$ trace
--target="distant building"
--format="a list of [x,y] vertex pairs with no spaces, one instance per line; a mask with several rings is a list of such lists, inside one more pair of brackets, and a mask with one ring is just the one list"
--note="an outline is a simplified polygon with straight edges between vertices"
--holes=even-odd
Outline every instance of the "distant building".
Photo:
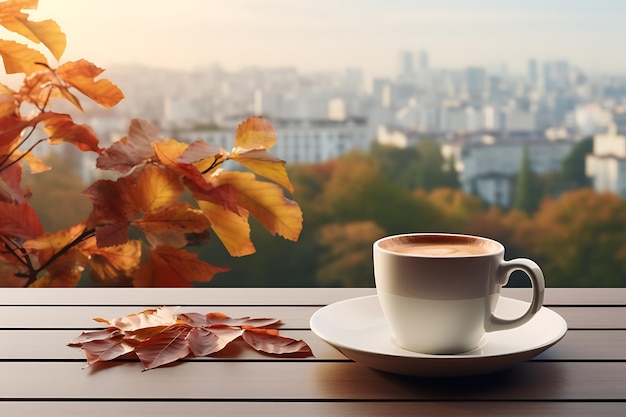
[[520,170],[524,147],[528,147],[531,168],[534,173],[541,174],[557,172],[561,167],[562,161],[569,153],[573,145],[570,141],[551,141],[543,140],[515,141],[502,141],[491,144],[471,144],[463,147],[461,154],[462,162],[462,187],[465,192],[476,195],[488,203],[508,208],[512,202],[513,188],[516,178]]
[[[352,150],[369,151],[371,144],[366,121],[362,119],[348,119],[340,121],[325,120],[305,120],[293,119],[271,120],[277,131],[278,139],[276,146],[269,150],[272,154],[291,163],[315,163],[334,159]],[[210,144],[223,148],[230,151],[234,146],[235,129],[231,128],[217,128],[213,129],[178,131],[179,140],[190,142],[198,140],[203,140]]]
[[617,129],[614,123],[606,134],[596,134],[593,139],[593,153],[586,158],[586,175],[592,179],[593,188],[600,192],[609,191],[626,198],[626,136],[617,133]]

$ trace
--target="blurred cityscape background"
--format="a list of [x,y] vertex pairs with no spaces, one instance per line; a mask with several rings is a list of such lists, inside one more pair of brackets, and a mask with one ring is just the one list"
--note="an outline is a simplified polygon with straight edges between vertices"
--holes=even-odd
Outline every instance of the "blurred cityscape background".
[[[432,231],[471,233],[498,239],[507,246],[506,258],[522,256],[535,259],[544,269],[548,286],[620,287],[626,285],[626,78],[626,66],[599,71],[597,63],[560,58],[557,49],[551,57],[517,56],[524,64],[513,72],[504,57],[488,64],[443,66],[430,58],[441,50],[394,47],[388,75],[374,75],[365,67],[353,65],[340,69],[308,70],[296,65],[249,65],[233,69],[217,63],[186,69],[166,68],[133,63],[110,65],[104,75],[122,88],[127,98],[112,110],[90,107],[75,118],[94,127],[104,147],[126,135],[130,118],[145,118],[158,127],[163,135],[190,142],[201,139],[226,149],[232,148],[236,125],[252,114],[265,116],[277,127],[278,144],[270,151],[285,160],[296,191],[292,197],[304,209],[304,230],[298,243],[287,242],[255,227],[253,237],[258,253],[243,259],[229,258],[216,238],[198,251],[204,259],[233,269],[215,278],[209,286],[373,286],[371,244],[375,239],[393,233]],[[53,230],[70,226],[88,215],[90,203],[76,193],[97,177],[92,160],[62,147],[46,156],[56,169],[30,180],[34,206],[41,212],[46,229]],[[512,285],[525,285],[522,277],[514,277]],[[409,44],[424,44],[417,38]]]

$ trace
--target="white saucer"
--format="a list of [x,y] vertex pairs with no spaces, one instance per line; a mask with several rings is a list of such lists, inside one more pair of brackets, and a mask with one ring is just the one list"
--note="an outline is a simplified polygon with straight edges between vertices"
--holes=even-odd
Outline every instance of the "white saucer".
[[[388,372],[413,376],[436,377],[464,376],[489,373],[505,369],[530,359],[557,343],[566,333],[567,325],[564,319],[552,310],[544,307],[527,323],[515,329],[486,333],[484,342],[477,350],[455,355],[432,355],[413,352],[405,350],[393,343],[391,334],[378,302],[378,297],[374,295],[341,301],[322,308],[311,317],[310,326],[313,332],[322,339],[338,349],[351,359],[372,368]],[[495,315],[504,318],[514,318],[524,313],[528,307],[529,303],[500,296]]]

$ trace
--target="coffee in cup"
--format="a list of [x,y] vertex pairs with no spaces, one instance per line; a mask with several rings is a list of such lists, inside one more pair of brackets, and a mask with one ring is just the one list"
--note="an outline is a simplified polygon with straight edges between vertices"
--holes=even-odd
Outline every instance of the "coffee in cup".
[[[397,344],[407,350],[430,354],[456,354],[472,350],[478,347],[485,333],[518,327],[529,321],[542,306],[545,284],[541,268],[530,259],[520,258],[505,262],[503,245],[496,241],[478,236],[438,233],[415,233],[384,237],[374,243],[374,270],[377,293],[382,310]],[[510,320],[496,317],[494,311],[502,288],[507,282],[512,272],[517,270],[525,272],[532,284],[533,299],[525,313],[518,318]]]

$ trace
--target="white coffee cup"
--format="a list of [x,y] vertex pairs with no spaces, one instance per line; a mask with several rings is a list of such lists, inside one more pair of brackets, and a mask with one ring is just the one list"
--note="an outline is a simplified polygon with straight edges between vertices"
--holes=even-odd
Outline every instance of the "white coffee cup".
[[[477,349],[486,332],[510,329],[527,323],[542,306],[545,286],[543,274],[539,266],[530,259],[520,258],[505,262],[503,245],[496,241],[478,236],[438,233],[414,233],[384,237],[373,244],[374,271],[377,293],[381,307],[396,343],[406,350],[430,354],[456,354]],[[502,287],[507,283],[512,272],[517,270],[525,272],[531,281],[533,298],[527,311],[518,318],[512,320],[495,317],[494,312]]]

